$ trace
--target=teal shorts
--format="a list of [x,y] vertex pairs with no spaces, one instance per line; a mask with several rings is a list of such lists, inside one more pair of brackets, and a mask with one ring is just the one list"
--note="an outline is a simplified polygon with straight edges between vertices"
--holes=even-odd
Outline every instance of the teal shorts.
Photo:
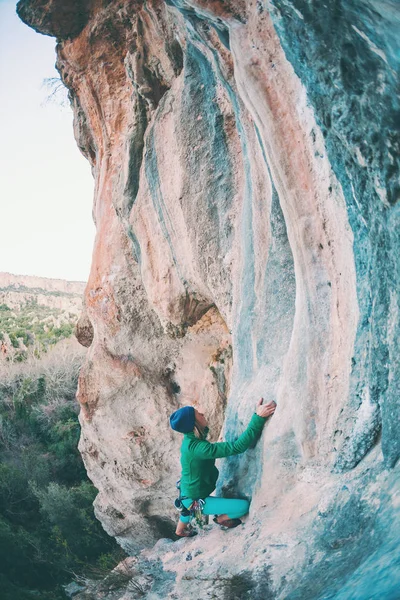
[[[235,518],[239,518],[245,515],[249,512],[249,507],[250,503],[244,499],[224,498],[211,496],[204,498],[205,502],[202,513],[208,515],[214,514],[215,515],[227,514],[229,518],[233,519]],[[186,508],[189,508],[193,501],[193,499],[188,498],[181,501]],[[187,523],[190,521],[190,516],[184,516],[180,515],[180,521]]]

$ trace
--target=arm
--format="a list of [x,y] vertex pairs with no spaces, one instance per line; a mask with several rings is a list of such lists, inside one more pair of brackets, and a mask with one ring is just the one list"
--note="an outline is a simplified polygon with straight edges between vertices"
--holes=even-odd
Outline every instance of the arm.
[[266,417],[262,417],[254,413],[246,430],[233,442],[225,442],[211,443],[205,440],[192,440],[188,449],[196,458],[203,459],[212,459],[221,458],[242,453],[249,448],[251,444],[257,440],[261,433],[264,425],[266,421]]

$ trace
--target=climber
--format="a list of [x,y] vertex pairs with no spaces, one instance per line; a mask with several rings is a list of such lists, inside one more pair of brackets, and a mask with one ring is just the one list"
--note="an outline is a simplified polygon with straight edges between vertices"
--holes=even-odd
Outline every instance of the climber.
[[175,502],[175,506],[182,512],[176,529],[176,535],[180,537],[191,537],[197,534],[190,524],[191,517],[195,511],[206,515],[215,514],[214,522],[229,529],[241,524],[240,517],[248,513],[249,505],[248,500],[216,497],[209,495],[214,491],[219,472],[215,465],[215,459],[243,453],[247,449],[257,440],[261,433],[267,418],[275,412],[276,404],[273,400],[264,406],[262,397],[258,402],[254,413],[246,430],[233,442],[223,442],[211,443],[205,440],[209,431],[205,415],[192,406],[186,406],[174,412],[170,417],[170,424],[173,430],[184,434],[181,449],[181,458],[182,472],[179,484],[180,493],[179,497]]

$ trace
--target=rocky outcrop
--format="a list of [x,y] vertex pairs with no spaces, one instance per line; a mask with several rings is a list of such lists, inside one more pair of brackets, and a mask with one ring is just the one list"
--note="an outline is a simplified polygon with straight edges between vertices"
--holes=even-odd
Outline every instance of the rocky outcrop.
[[64,0],[62,3],[57,0],[40,0],[34,3],[24,0],[20,0],[18,7],[18,13],[21,19],[28,23],[32,28],[41,33],[55,36],[62,39],[73,38],[81,32],[88,20],[87,2],[84,0]]
[[0,304],[4,304],[13,310],[17,310],[29,303],[34,303],[44,307],[53,308],[74,315],[79,315],[82,310],[82,296],[85,289],[85,283],[81,282],[71,282],[64,280],[44,278],[32,276],[16,275],[8,273],[0,273]]
[[33,293],[38,291],[43,294],[49,293],[55,295],[68,295],[81,297],[84,292],[86,283],[82,282],[76,282],[59,279],[54,279],[35,276],[19,275],[15,275],[10,273],[0,272],[0,290],[5,292],[7,288],[16,292],[22,293],[28,289]]
[[92,343],[94,335],[94,331],[93,326],[91,322],[86,313],[82,313],[76,325],[75,331],[75,335],[80,344],[85,347],[89,347]]
[[398,9],[388,0],[342,2],[175,0],[85,2],[85,21],[71,34],[70,25],[80,13],[59,22],[60,2],[23,1],[17,5],[21,18],[38,30],[57,37],[57,66],[69,93],[75,116],[74,131],[78,146],[90,162],[95,180],[94,217],[97,229],[92,268],[85,295],[84,339],[91,343],[79,384],[82,430],[80,447],[89,474],[99,490],[95,509],[104,526],[131,554],[172,533],[175,516],[171,507],[179,467],[179,437],[168,428],[168,414],[185,403],[203,407],[210,420],[213,439],[235,437],[246,425],[258,396],[277,399],[278,408],[256,448],[222,463],[219,492],[253,498],[246,526],[229,533],[213,531],[202,537],[173,544],[164,541],[141,555],[139,572],[148,574],[142,596],[150,598],[395,598],[396,580],[392,556],[400,535],[398,524],[399,391],[398,132]]
[[82,297],[77,295],[76,296],[68,295],[54,295],[43,292],[33,290],[29,288],[23,288],[23,290],[16,290],[16,288],[5,288],[0,291],[0,304],[5,304],[13,309],[17,309],[29,303],[33,302],[45,307],[58,309],[72,314],[78,316],[82,309]]

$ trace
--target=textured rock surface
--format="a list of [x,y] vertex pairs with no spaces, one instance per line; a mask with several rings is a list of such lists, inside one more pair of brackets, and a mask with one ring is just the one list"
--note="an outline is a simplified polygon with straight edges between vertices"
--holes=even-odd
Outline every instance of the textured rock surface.
[[70,27],[79,13],[60,17],[61,2],[44,3],[32,0],[18,4],[22,18],[36,29],[57,37],[58,70],[70,91],[77,144],[91,163],[95,181],[94,215],[97,234],[82,326],[91,345],[78,387],[83,431],[80,446],[89,474],[99,489],[95,510],[107,531],[132,553],[171,533],[175,516],[170,506],[179,469],[179,438],[168,429],[168,414],[182,404],[193,403],[204,408],[211,422],[213,439],[235,437],[247,423],[258,395],[277,400],[278,410],[255,449],[221,464],[220,492],[252,498],[251,513],[244,527],[227,533],[218,531],[174,544],[163,541],[140,555],[136,574],[147,598],[358,598],[394,598],[400,582],[394,553],[399,540],[399,331],[399,182],[398,9],[394,2],[247,1],[87,2],[85,26],[71,35]]

